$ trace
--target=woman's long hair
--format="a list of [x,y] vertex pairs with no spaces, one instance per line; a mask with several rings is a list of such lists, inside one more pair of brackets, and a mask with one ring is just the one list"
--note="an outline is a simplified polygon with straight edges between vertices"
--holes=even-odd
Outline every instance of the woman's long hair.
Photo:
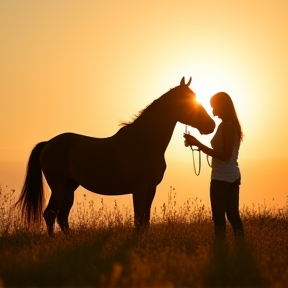
[[227,93],[223,92],[218,92],[220,93],[217,93],[211,97],[210,101],[211,105],[213,103],[217,105],[227,117],[234,124],[236,128],[236,130],[239,134],[238,137],[239,135],[240,142],[242,142],[244,136],[242,128],[237,115],[235,107],[231,98]]

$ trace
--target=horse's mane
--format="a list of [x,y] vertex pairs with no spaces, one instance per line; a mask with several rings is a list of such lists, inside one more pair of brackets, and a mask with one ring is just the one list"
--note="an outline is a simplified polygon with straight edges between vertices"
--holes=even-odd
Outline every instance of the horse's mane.
[[131,117],[131,121],[121,121],[119,125],[120,126],[127,126],[131,124],[137,120],[142,114],[147,113],[147,110],[149,110],[149,108],[155,105],[158,101],[160,99],[167,94],[172,90],[175,88],[171,88],[171,89],[161,96],[148,105],[143,109],[141,110],[136,114],[135,114]]
[[143,114],[156,100],[153,101],[153,102],[148,105],[143,109],[137,112],[139,113],[135,114],[131,117],[131,121],[121,121],[119,125],[120,126],[127,126],[131,124]]

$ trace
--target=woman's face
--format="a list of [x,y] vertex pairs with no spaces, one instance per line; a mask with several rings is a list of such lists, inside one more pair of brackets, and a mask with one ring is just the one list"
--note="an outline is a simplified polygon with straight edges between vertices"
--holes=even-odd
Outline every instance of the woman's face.
[[217,117],[221,118],[221,111],[220,106],[215,103],[215,101],[214,101],[210,103],[213,110],[212,111],[212,112],[214,116],[219,116]]

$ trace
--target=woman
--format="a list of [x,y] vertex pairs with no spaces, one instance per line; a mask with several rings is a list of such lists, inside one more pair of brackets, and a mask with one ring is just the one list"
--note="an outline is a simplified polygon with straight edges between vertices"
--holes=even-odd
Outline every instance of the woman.
[[212,149],[206,146],[189,134],[184,134],[185,144],[187,146],[195,145],[206,154],[212,157],[212,166],[210,190],[210,197],[216,240],[226,239],[226,226],[225,213],[233,228],[236,239],[243,239],[244,235],[244,231],[239,212],[239,187],[241,179],[240,169],[237,162],[240,144],[243,139],[243,133],[232,100],[228,94],[224,92],[219,92],[212,97],[210,101],[214,116],[218,116],[222,121],[219,125],[215,134],[211,142]]

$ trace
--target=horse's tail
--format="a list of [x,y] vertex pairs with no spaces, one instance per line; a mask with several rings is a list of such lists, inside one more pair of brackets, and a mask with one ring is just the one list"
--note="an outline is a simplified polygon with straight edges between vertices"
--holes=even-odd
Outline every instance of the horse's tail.
[[15,205],[21,204],[20,205],[22,212],[22,216],[29,226],[33,222],[40,224],[42,219],[42,209],[44,201],[43,185],[42,178],[42,172],[39,157],[41,152],[43,148],[47,142],[39,142],[34,148],[31,153],[28,163],[27,167],[26,178],[22,189],[21,194],[19,199]]

